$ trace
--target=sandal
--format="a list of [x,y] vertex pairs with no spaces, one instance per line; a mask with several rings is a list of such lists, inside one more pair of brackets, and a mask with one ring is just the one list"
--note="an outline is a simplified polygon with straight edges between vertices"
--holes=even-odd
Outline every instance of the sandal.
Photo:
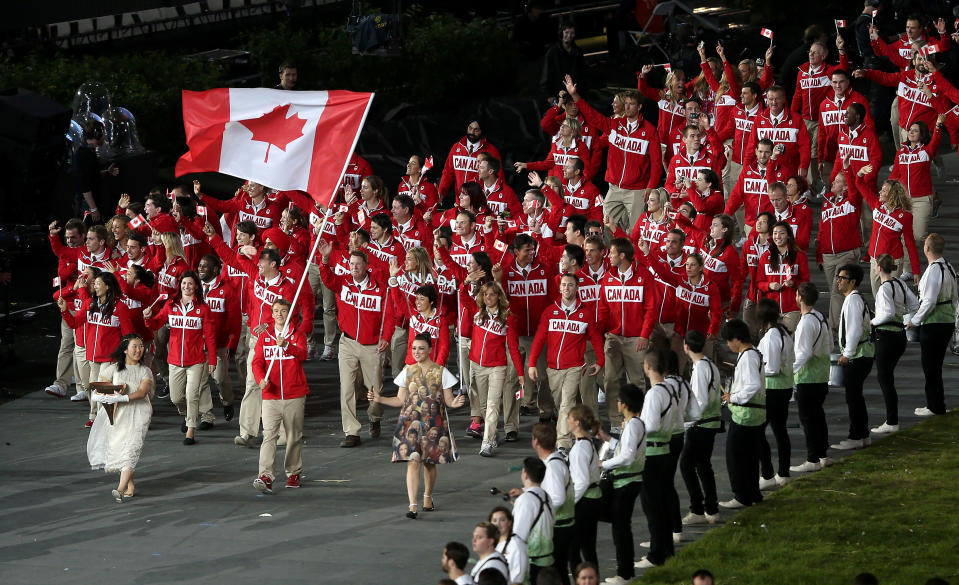
[[122,503],[123,501],[123,497],[124,497],[119,490],[115,489],[113,490],[112,491],[112,495],[116,502],[118,503]]
[[406,514],[406,517],[410,519],[416,519],[418,515],[416,509],[417,508],[416,504],[412,504],[409,506],[409,510]]
[[[431,512],[435,510],[435,506],[431,495],[424,494],[423,499],[424,497],[423,511]],[[425,503],[428,498],[430,502],[430,504],[428,507]]]

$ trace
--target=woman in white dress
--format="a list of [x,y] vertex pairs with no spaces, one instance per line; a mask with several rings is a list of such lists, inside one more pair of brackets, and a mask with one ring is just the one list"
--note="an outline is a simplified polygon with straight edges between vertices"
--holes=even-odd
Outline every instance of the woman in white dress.
[[111,357],[111,363],[100,370],[99,381],[121,386],[121,391],[117,394],[92,393],[90,399],[101,404],[117,404],[112,425],[107,416],[98,416],[93,424],[87,444],[87,452],[90,465],[93,469],[120,474],[119,484],[111,493],[118,503],[134,495],[133,473],[140,456],[152,415],[152,400],[154,388],[154,379],[151,370],[140,363],[145,350],[142,338],[134,333],[123,338]]

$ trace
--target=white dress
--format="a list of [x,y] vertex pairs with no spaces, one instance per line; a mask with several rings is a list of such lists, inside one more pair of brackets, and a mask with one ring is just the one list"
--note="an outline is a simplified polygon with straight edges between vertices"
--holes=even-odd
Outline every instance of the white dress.
[[[114,422],[111,426],[107,413],[101,413],[96,417],[88,439],[87,452],[90,465],[95,470],[103,470],[109,473],[118,473],[124,470],[134,470],[140,456],[145,438],[152,416],[152,406],[153,388],[144,398],[124,403],[117,403],[114,415]],[[129,393],[135,392],[140,386],[143,380],[153,381],[153,375],[150,369],[141,365],[128,365],[121,371],[117,371],[117,364],[111,363],[100,371],[100,380],[110,380],[114,385],[127,384]]]

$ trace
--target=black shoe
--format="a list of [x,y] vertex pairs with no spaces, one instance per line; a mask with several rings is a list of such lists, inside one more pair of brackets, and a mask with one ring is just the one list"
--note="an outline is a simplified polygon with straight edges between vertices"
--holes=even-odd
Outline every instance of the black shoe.
[[184,437],[183,444],[186,445],[194,445],[196,442],[194,438],[190,437],[186,437],[185,439]]
[[198,428],[203,431],[208,430],[214,428],[214,424],[213,422],[205,421],[201,421]]
[[518,432],[516,431],[509,431],[508,433],[507,431],[505,438],[505,442],[514,442],[518,441]]
[[167,389],[160,389],[156,394],[156,398],[159,399],[165,399],[169,398],[169,390]]
[[188,429],[187,424],[184,422],[181,426],[181,433],[186,433]]
[[361,438],[357,435],[347,435],[340,444],[340,447],[346,448],[350,448],[358,446],[361,444]]
[[534,415],[538,416],[538,410],[532,408],[527,406],[520,406],[520,415],[523,416],[534,416]]
[[232,420],[234,416],[234,408],[232,404],[228,405],[225,405],[223,410],[224,418],[227,422],[228,421]]
[[375,421],[371,421],[369,431],[370,437],[374,439],[380,437],[381,433],[381,424],[379,420]]

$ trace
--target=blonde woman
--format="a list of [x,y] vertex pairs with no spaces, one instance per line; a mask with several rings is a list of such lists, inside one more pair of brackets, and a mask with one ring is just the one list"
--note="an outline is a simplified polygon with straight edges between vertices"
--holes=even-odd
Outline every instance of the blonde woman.
[[[181,238],[178,233],[168,232],[162,233],[154,232],[152,237],[154,241],[162,245],[164,251],[153,256],[145,267],[156,275],[156,291],[158,295],[157,306],[162,308],[164,301],[175,298],[180,294],[180,278],[191,269],[186,260]],[[167,357],[167,343],[169,335],[169,325],[164,325],[157,330],[154,338],[155,350],[152,368],[156,368],[157,378],[158,398],[166,398],[168,394],[164,371]]]
[[[416,292],[421,286],[428,285],[437,286],[437,279],[429,254],[425,248],[418,246],[408,250],[402,267],[392,258],[389,265],[389,302],[392,303],[395,327],[391,339],[391,363],[397,366],[406,361],[409,342],[409,319],[416,311]],[[436,305],[437,311],[444,314],[442,299]],[[450,313],[451,318],[455,318],[455,313]]]
[[586,181],[592,177],[596,165],[592,164],[589,148],[581,136],[582,126],[578,119],[566,119],[560,124],[559,137],[552,142],[551,149],[544,160],[529,162],[517,162],[513,164],[518,173],[524,170],[537,171],[548,171],[549,176],[562,178],[565,161],[571,158],[578,158],[584,162],[584,177]]
[[108,221],[106,225],[108,232],[108,248],[118,250],[121,254],[125,254],[126,245],[126,241],[131,232],[128,225],[130,218],[123,214],[115,216]]
[[504,419],[508,421],[517,404],[516,397],[505,395],[507,360],[507,351],[516,371],[521,389],[526,384],[522,369],[523,363],[518,350],[518,327],[504,292],[497,282],[487,282],[480,287],[475,297],[477,307],[472,320],[468,321],[466,329],[463,334],[471,338],[469,358],[472,382],[476,385],[481,411],[485,409],[485,429],[480,455],[491,458],[497,445],[497,425],[500,404],[502,400]]
[[[659,115],[657,129],[665,154],[666,145],[670,144],[673,134],[686,125],[686,114],[683,102],[688,98],[685,73],[681,70],[677,69],[667,74],[664,89],[658,89],[647,86],[646,77],[653,69],[653,65],[645,65],[640,72],[638,80],[638,90],[647,98],[656,102],[659,109]],[[667,164],[673,153],[663,157],[664,164]]]

